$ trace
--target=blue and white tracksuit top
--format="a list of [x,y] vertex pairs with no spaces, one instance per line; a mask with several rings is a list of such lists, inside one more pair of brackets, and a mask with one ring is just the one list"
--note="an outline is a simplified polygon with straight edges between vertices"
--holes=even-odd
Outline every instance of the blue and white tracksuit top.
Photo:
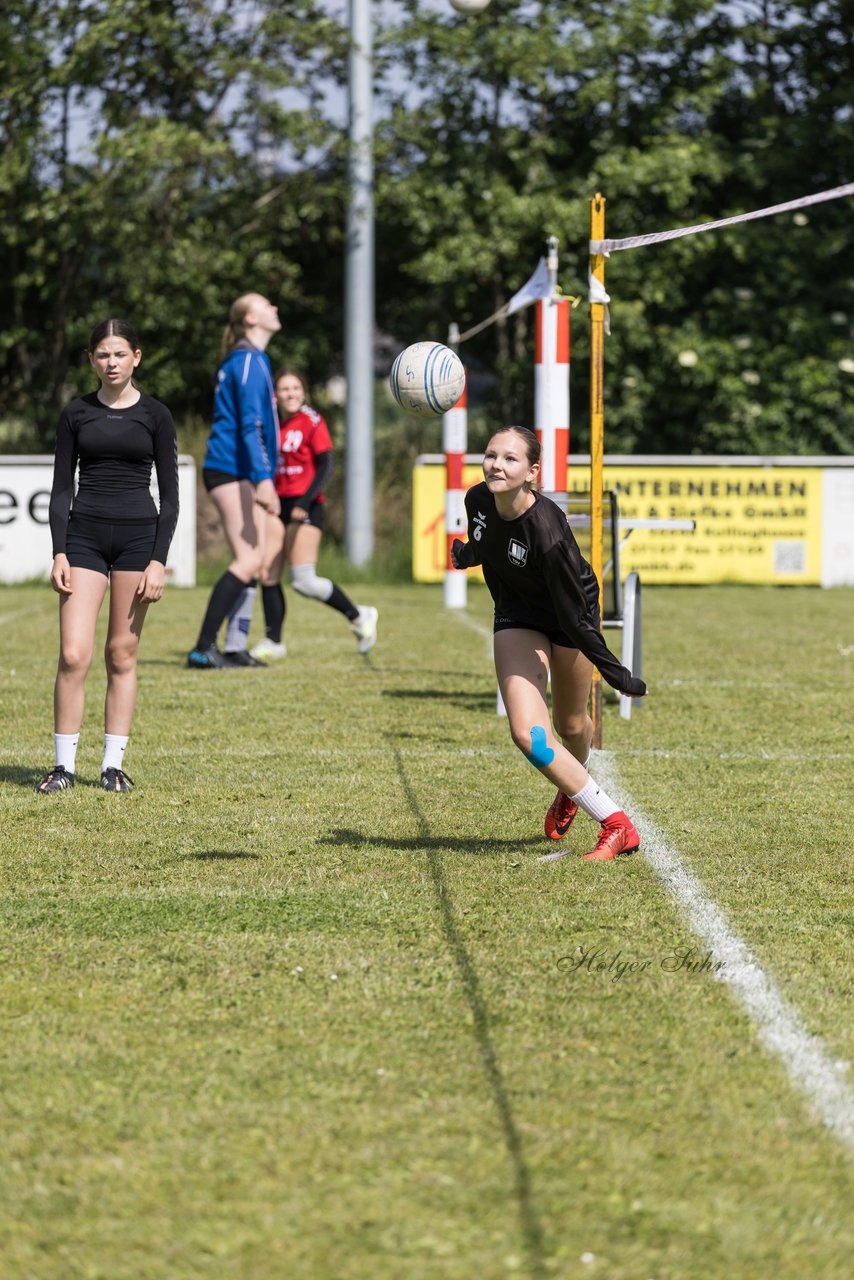
[[255,484],[274,477],[278,452],[278,422],[271,368],[268,357],[247,341],[241,341],[225,359],[218,369],[211,431],[203,467],[250,481]]

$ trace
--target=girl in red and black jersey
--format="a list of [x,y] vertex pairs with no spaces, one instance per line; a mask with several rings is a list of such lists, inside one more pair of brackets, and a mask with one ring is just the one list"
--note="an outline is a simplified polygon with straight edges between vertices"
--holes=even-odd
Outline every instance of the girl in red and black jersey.
[[342,613],[349,620],[360,653],[366,654],[375,644],[378,610],[370,606],[357,607],[333,581],[317,575],[316,568],[324,524],[325,488],[333,470],[333,448],[327,426],[321,415],[308,404],[308,387],[303,375],[290,369],[276,374],[275,389],[279,420],[279,454],[274,480],[281,503],[280,515],[268,519],[267,555],[261,579],[266,635],[250,652],[259,661],[285,657],[286,649],[282,636],[287,604],[280,582],[284,564],[288,563],[292,587],[302,595],[319,601]]
[[[139,390],[132,377],[142,355],[133,328],[123,320],[107,319],[93,329],[88,346],[89,362],[100,380],[99,390],[71,401],[62,412],[58,427],[49,516],[54,555],[50,581],[60,597],[60,653],[54,692],[56,764],[35,787],[39,794],[62,792],[74,784],[75,760],[84,706],[84,684],[94,651],[97,619],[109,585],[109,617],[105,650],[107,681],[101,786],[111,792],[130,792],[132,784],[122,767],[135,707],[137,688],[136,666],[140,636],[149,605],[162,597],[168,549],[178,520],[177,442],[173,420],[167,407]],[[159,511],[150,492],[152,465],[156,471],[159,493]],[[79,465],[79,483],[75,493],[74,480]]]
[[[501,694],[506,707],[512,739],[529,761],[559,789],[545,818],[545,834],[555,841],[566,836],[579,808],[601,824],[600,837],[587,859],[609,860],[639,848],[639,835],[627,815],[601,790],[587,772],[592,736],[592,723],[587,709],[594,663],[612,686],[631,698],[645,695],[646,684],[618,662],[603,640],[600,629],[597,579],[581,554],[563,513],[551,500],[536,492],[541,448],[533,431],[514,426],[498,431],[488,443],[483,462],[484,482],[468,490],[465,499],[468,521],[468,542],[453,541],[452,558],[456,569],[480,565],[494,602],[494,658]],[[545,698],[550,673],[554,730]]]

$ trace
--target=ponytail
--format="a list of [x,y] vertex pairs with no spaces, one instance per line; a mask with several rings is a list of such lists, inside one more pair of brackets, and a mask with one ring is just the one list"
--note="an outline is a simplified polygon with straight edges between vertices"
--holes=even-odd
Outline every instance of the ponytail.
[[228,321],[223,332],[221,345],[220,362],[224,360],[246,336],[246,316],[251,308],[252,300],[258,295],[252,294],[245,294],[235,300],[230,309]]

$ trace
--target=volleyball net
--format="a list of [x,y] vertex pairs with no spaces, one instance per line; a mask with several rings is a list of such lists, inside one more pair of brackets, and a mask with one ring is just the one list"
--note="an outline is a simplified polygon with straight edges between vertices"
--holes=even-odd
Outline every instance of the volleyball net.
[[[609,304],[612,300],[605,287],[605,264],[611,254],[668,242],[673,240],[761,219],[854,195],[854,182],[763,208],[707,222],[616,239],[605,239],[605,197],[597,192],[591,201],[588,279],[591,329],[590,358],[590,424],[591,562],[602,591],[605,526],[603,502],[604,480],[604,339],[610,332]],[[601,746],[602,703],[602,680],[597,670],[594,675],[591,709],[594,726],[594,746]]]
[[713,221],[620,239],[595,239],[591,237],[589,250],[591,256],[602,254],[607,255],[616,252],[666,242],[679,238],[751,221],[786,212],[795,211],[814,205],[854,194],[854,183],[848,183],[828,190],[757,210]]
[[[570,369],[570,307],[579,300],[561,293],[558,284],[557,238],[548,238],[548,251],[524,285],[490,316],[461,333],[455,323],[450,326],[448,342],[455,350],[463,343],[530,304],[535,307],[534,398],[534,426],[541,445],[541,490],[567,510],[567,460],[570,437],[569,377]],[[619,530],[606,529],[604,477],[604,345],[610,330],[609,304],[612,300],[605,287],[605,265],[611,254],[654,245],[791,212],[854,195],[854,183],[847,183],[816,193],[720,219],[616,239],[605,238],[605,197],[597,192],[591,200],[588,284],[590,315],[590,532],[589,557],[603,594],[604,585],[604,546],[607,535],[619,539]],[[444,601],[448,608],[466,607],[466,574],[451,567],[450,547],[455,537],[465,537],[463,470],[468,441],[466,391],[458,402],[443,418],[443,446],[446,473],[445,526],[447,551]],[[601,746],[602,702],[602,677],[595,672],[591,705],[595,746]]]

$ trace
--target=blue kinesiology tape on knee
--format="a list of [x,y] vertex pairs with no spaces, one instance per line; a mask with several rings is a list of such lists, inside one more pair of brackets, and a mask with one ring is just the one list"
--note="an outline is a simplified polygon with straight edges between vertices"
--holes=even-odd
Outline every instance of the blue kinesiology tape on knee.
[[531,751],[525,755],[531,764],[541,769],[552,763],[555,754],[553,749],[547,746],[547,738],[545,730],[539,726],[534,726],[531,730]]

